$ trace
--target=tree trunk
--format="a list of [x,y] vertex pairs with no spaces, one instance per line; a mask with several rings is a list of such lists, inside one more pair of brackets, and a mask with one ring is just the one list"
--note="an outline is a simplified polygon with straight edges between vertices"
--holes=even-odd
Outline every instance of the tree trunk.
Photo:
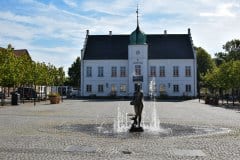
[[4,106],[4,96],[5,94],[3,90],[3,87],[1,87],[1,91],[3,95],[2,94],[1,101],[1,106]]
[[8,86],[8,97],[10,97],[10,88]]
[[235,103],[234,93],[234,89],[232,89],[232,103],[233,107],[235,104],[234,101]]

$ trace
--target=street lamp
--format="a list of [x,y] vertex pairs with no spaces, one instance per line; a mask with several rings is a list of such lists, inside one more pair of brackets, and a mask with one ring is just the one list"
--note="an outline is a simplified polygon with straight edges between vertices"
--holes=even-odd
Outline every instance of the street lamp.
[[63,84],[61,82],[61,96],[62,94],[61,99],[63,103]]
[[[32,93],[33,96],[34,94],[34,107],[36,104],[36,100],[37,96],[36,89],[36,64],[35,62],[34,69],[34,83],[35,89],[35,93]],[[24,89],[23,88],[23,90],[24,90]],[[36,94],[36,95],[35,96],[35,94]]]
[[57,76],[59,84],[59,86],[61,89],[61,100],[63,103],[63,85],[61,81],[61,77],[59,76]]

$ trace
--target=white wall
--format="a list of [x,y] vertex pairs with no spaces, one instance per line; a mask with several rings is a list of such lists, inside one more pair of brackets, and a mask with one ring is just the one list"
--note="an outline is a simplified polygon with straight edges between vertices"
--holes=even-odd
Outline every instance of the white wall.
[[[84,70],[83,74],[84,78],[82,86],[82,90],[83,96],[88,96],[92,94],[96,94],[98,96],[106,96],[110,94],[111,90],[111,85],[114,84],[116,85],[117,89],[118,92],[116,93],[120,94],[119,89],[120,91],[120,85],[122,84],[126,84],[128,90],[128,61],[126,60],[85,60],[83,61],[84,65],[83,70]],[[120,77],[120,68],[121,66],[125,66],[126,68],[126,77]],[[117,77],[111,77],[111,70],[112,66],[116,66],[117,68]],[[86,68],[89,67],[87,66],[92,67],[92,77],[87,77],[86,74]],[[104,76],[102,77],[98,77],[98,67],[103,67],[104,69]],[[92,93],[86,92],[86,85],[88,84],[92,85]],[[103,92],[98,92],[98,85],[101,84],[104,86],[103,90],[105,91]],[[128,92],[124,93],[121,93],[121,95],[128,95]]]
[[[196,77],[196,71],[194,66],[195,60],[191,59],[164,59],[160,60],[149,60],[149,67],[148,65],[149,72],[150,74],[150,66],[156,66],[156,77],[149,77],[149,82],[154,79],[156,84],[157,94],[158,96],[159,94],[160,88],[160,84],[165,84],[167,93],[170,96],[181,96],[184,94],[190,96],[196,96],[196,81],[195,83]],[[179,68],[179,77],[173,77],[173,66],[178,66]],[[165,77],[160,77],[159,74],[159,67],[161,66],[165,66]],[[185,66],[191,66],[191,75],[190,77],[186,77],[185,74]],[[186,93],[185,90],[185,85],[187,85],[187,84],[191,85],[191,92]],[[179,85],[179,92],[173,92],[173,86],[174,84]]]
[[[134,61],[129,62],[128,60],[82,60],[83,68],[82,73],[84,77],[82,82],[82,86],[81,90],[83,96],[88,96],[92,94],[96,94],[98,96],[108,96],[111,91],[111,84],[115,84],[117,88],[117,94],[125,96],[132,95],[134,87],[134,83],[132,79],[132,73],[134,69],[132,64]],[[156,85],[157,95],[161,94],[160,93],[160,84],[165,84],[167,93],[170,96],[181,96],[184,94],[190,96],[197,96],[196,83],[196,65],[196,61],[192,59],[187,59],[183,60],[179,59],[163,59],[161,60],[150,60],[146,62],[143,62],[145,69],[143,72],[144,80],[143,87],[144,95],[148,95],[149,84],[153,77],[149,77],[150,66],[156,66],[156,75],[158,75],[154,78]],[[120,77],[120,66],[126,66],[126,73],[127,77]],[[165,77],[159,77],[159,66],[165,66]],[[173,66],[179,66],[179,77],[173,77]],[[185,77],[185,66],[191,66],[191,77]],[[116,65],[117,69],[117,77],[111,77],[111,67]],[[86,69],[88,66],[92,66],[92,77],[86,77]],[[127,93],[120,93],[120,84],[127,84]],[[98,67],[104,67],[104,77],[98,77]],[[191,92],[185,94],[185,85],[190,83],[191,87]],[[98,93],[98,85],[103,83],[104,88],[104,92]],[[86,92],[86,85],[88,84],[92,85],[92,92],[90,93]],[[173,92],[173,85],[175,84],[179,85],[179,92]],[[136,60],[136,57],[131,57],[132,55],[129,57]]]

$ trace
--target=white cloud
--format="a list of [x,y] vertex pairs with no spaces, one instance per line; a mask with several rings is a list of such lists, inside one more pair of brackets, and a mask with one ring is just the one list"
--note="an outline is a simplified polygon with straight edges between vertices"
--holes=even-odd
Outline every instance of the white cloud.
[[67,76],[67,73],[68,69],[71,65],[76,59],[76,58],[81,56],[80,55],[81,46],[78,47],[80,48],[76,47],[77,48],[71,47],[55,47],[51,48],[35,47],[31,48],[29,51],[32,57],[32,59],[36,60],[36,59],[41,62],[49,63],[53,64],[58,67],[64,67],[65,72]]
[[213,12],[206,12],[200,13],[200,16],[218,17],[236,17],[236,13],[233,12],[233,7],[236,7],[240,5],[235,5],[232,3],[225,3],[227,4],[222,4],[218,5],[215,11]]
[[81,9],[85,11],[95,11],[104,13],[115,16],[126,16],[129,14],[125,11],[129,11],[129,8],[131,11],[131,8],[136,9],[136,6],[134,6],[134,1],[125,1],[121,0],[107,1],[103,2],[98,0],[93,0],[89,1],[85,1],[81,6]]
[[[27,15],[22,15],[14,13],[10,11],[5,11],[7,12],[0,11],[0,24],[1,22],[0,31],[0,35],[1,39],[0,44],[1,47],[6,47],[8,43],[11,43],[16,49],[20,49],[24,48],[28,49],[31,55],[33,60],[38,61],[43,61],[47,63],[49,62],[55,65],[60,66],[64,66],[65,72],[78,55],[80,57],[80,52],[85,35],[86,28],[88,28],[86,24],[89,24],[93,22],[91,18],[59,9],[53,5],[47,5],[39,3],[35,1],[30,1],[28,0],[23,2],[32,4],[30,5],[36,7],[34,12]],[[68,44],[56,47],[50,48],[45,47],[35,44],[31,43],[36,39],[40,39],[49,38],[56,38],[60,40],[69,41]],[[71,43],[71,46],[67,45]]]
[[3,20],[0,20],[0,22],[2,22],[0,33],[3,35],[15,37],[26,40],[26,39],[30,40],[37,37],[45,37],[60,38],[64,39],[75,38],[79,37],[81,32],[79,32],[85,28],[85,26],[75,21],[70,20],[68,21],[60,21],[60,20],[53,17],[37,16],[35,17],[19,16],[9,12],[6,13],[0,12],[0,16],[1,16]]
[[0,33],[1,37],[12,37],[13,39],[17,39],[15,38],[25,41],[29,41],[34,38],[35,33],[35,29],[32,28],[27,26],[24,26],[20,24],[12,22],[6,21],[0,21],[1,22],[1,26]]
[[77,5],[75,1],[71,0],[63,0],[63,2],[67,5],[71,7],[77,7]]
[[18,22],[25,23],[29,23],[30,20],[31,22],[31,17],[27,16],[22,16],[14,14],[13,13],[9,11],[5,12],[0,11],[0,14],[1,18],[6,20]]
[[[125,1],[121,0],[105,1],[94,0],[84,1],[72,10],[64,10],[59,8],[53,4],[44,4],[34,0],[22,0],[21,3],[24,3],[24,7],[29,7],[25,14],[18,14],[12,10],[4,11],[0,10],[0,46],[6,47],[9,42],[16,48],[24,48],[28,49],[34,60],[49,62],[55,65],[65,67],[65,72],[80,53],[85,37],[85,32],[88,28],[91,34],[108,34],[108,30],[112,30],[113,34],[130,34],[136,27],[136,12],[137,3],[135,0]],[[240,17],[239,3],[237,1],[221,0],[195,0],[191,1],[165,0],[159,0],[147,1],[139,0],[140,26],[143,31],[147,34],[162,34],[164,30],[168,30],[168,33],[187,34],[187,28],[191,28],[193,40],[195,45],[203,47],[213,55],[216,52],[221,50],[223,44],[229,40],[240,37],[240,31],[239,33],[240,23],[238,20]],[[58,39],[70,42],[67,44],[55,45],[55,47],[43,47],[37,44],[33,45],[33,41],[39,38],[44,39],[45,37],[51,39]],[[80,1],[65,0],[65,3],[72,7]]]

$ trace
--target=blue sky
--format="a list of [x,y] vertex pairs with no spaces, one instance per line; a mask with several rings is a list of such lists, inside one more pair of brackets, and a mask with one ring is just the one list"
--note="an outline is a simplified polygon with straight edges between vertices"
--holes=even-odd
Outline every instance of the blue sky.
[[41,62],[52,63],[58,67],[63,66],[66,71],[80,53],[86,34],[86,30],[90,30],[90,34],[107,34],[110,30],[115,34],[130,34],[136,27],[136,7],[139,3],[139,17],[141,30],[148,34],[162,34],[166,29],[169,34],[186,34],[189,27],[191,30],[194,45],[203,47],[213,56],[215,52],[222,51],[222,45],[226,42],[233,39],[240,39],[240,0],[151,0],[147,1],[139,0],[0,0],[0,46],[5,47],[10,43],[17,49],[28,49],[33,60]]

